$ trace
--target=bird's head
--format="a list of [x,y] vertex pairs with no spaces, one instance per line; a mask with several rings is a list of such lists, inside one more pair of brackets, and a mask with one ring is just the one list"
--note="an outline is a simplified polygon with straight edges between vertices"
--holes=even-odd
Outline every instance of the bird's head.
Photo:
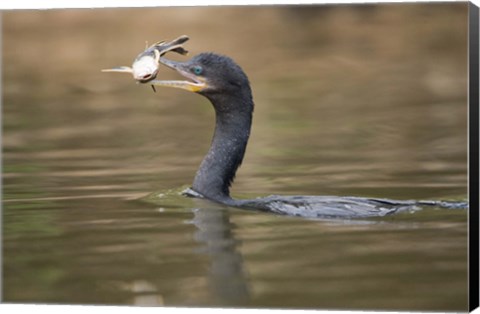
[[187,80],[154,80],[147,83],[157,86],[176,87],[201,94],[211,99],[219,95],[225,96],[232,95],[230,96],[238,95],[245,92],[251,93],[248,78],[241,68],[229,57],[212,53],[202,53],[185,62],[178,62],[163,58],[158,59],[160,63],[175,70]]

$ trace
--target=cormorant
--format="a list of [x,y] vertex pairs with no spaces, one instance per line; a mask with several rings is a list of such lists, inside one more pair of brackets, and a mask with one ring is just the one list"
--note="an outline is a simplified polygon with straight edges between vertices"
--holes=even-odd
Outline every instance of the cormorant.
[[[183,36],[176,40],[157,46],[158,52],[148,49],[137,57],[132,69],[125,67],[105,71],[126,72],[133,73],[135,78],[141,72],[139,82],[153,85],[179,88],[200,94],[208,98],[214,107],[216,118],[215,130],[209,151],[203,160],[196,174],[192,187],[184,193],[189,196],[205,198],[225,205],[271,212],[282,214],[314,218],[352,218],[385,216],[400,211],[415,210],[422,206],[436,206],[450,208],[468,208],[467,202],[397,200],[354,197],[316,196],[281,196],[273,195],[254,199],[242,200],[232,198],[229,191],[237,170],[242,163],[250,133],[254,106],[249,80],[243,70],[229,57],[213,53],[202,53],[185,62],[172,61],[163,57],[166,52],[172,50],[182,54],[187,51],[178,48],[189,38]],[[146,67],[143,63],[158,65],[162,64],[175,70],[188,80],[156,80],[156,69],[150,70],[151,66]],[[138,60],[142,60],[142,64],[137,64]]]

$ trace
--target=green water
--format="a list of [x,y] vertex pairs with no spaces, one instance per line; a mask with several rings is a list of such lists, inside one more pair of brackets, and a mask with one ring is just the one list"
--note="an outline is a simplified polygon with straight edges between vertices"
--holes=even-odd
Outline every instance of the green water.
[[[347,195],[401,199],[463,199],[467,198],[467,3],[450,4],[293,7],[245,7],[24,11],[3,13],[2,73],[3,175],[3,296],[4,302],[294,308],[464,311],[467,307],[467,211],[426,209],[413,213],[363,221],[316,221],[234,209],[179,195],[189,185],[209,144],[214,122],[213,110],[205,98],[179,90],[158,88],[154,94],[149,86],[136,85],[128,75],[101,73],[99,69],[130,64],[146,43],[187,34],[191,39],[186,46],[191,55],[204,51],[214,51],[232,56],[249,75],[256,105],[251,139],[232,191],[236,197],[254,197],[272,194],[299,195]],[[178,75],[165,68],[158,78],[176,79]]]

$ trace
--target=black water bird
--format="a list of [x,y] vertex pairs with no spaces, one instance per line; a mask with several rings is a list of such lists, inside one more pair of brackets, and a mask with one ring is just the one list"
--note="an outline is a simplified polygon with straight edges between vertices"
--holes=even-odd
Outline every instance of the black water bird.
[[349,218],[385,216],[396,212],[408,210],[415,210],[422,206],[435,206],[453,208],[464,208],[468,205],[464,202],[422,201],[408,200],[404,201],[355,197],[313,196],[279,196],[275,195],[253,199],[243,200],[233,199],[230,195],[230,187],[234,179],[236,171],[241,164],[246,150],[251,128],[254,105],[251,89],[247,76],[241,68],[229,57],[212,53],[202,53],[185,62],[172,61],[163,57],[159,58],[160,63],[175,70],[188,80],[168,81],[151,79],[148,84],[180,88],[203,95],[210,100],[215,111],[216,123],[212,143],[196,174],[192,187],[187,191],[187,195],[205,198],[225,205],[259,210],[283,214],[315,218]]

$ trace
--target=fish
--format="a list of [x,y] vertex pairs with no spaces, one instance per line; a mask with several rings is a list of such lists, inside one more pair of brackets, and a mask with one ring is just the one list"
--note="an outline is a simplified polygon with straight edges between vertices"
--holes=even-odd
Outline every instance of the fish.
[[[121,66],[108,69],[103,69],[100,71],[105,72],[130,73],[137,82],[138,83],[147,83],[155,79],[158,73],[160,65],[159,60],[165,53],[172,51],[186,56],[188,52],[183,46],[184,43],[189,40],[189,36],[183,35],[169,42],[164,41],[160,41],[150,46],[147,43],[144,51],[135,58],[131,67],[125,66]],[[153,84],[152,86],[153,90],[155,91]]]

